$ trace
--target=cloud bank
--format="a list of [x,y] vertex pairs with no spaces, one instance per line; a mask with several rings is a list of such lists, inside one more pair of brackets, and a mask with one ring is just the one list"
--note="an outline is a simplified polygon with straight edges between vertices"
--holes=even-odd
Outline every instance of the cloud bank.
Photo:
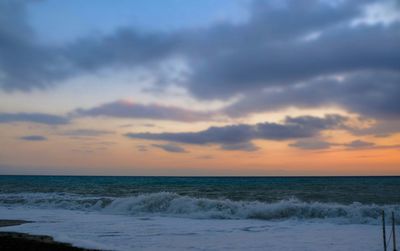
[[[257,92],[266,88],[288,86],[289,95],[293,86],[301,82],[313,81],[311,85],[316,86],[314,79],[324,76],[358,73],[359,77],[347,79],[347,88],[359,88],[359,78],[367,79],[370,74],[378,74],[380,78],[391,78],[394,72],[400,71],[400,54],[395,52],[400,50],[400,19],[393,18],[389,21],[359,22],[356,26],[353,21],[365,18],[367,6],[386,6],[388,1],[339,1],[335,2],[311,0],[287,0],[280,3],[275,1],[253,1],[250,5],[250,16],[248,21],[240,24],[218,23],[207,28],[193,30],[189,29],[172,33],[165,32],[151,33],[142,32],[128,27],[122,28],[109,35],[83,37],[62,47],[54,47],[42,45],[35,40],[35,35],[27,19],[26,6],[22,1],[3,1],[0,8],[2,19],[0,23],[0,66],[1,78],[0,85],[2,89],[24,91],[52,86],[64,79],[81,74],[91,73],[107,67],[150,67],[157,76],[157,64],[161,62],[178,56],[184,60],[190,69],[190,73],[179,84],[188,90],[191,95],[201,99],[223,99],[239,94]],[[337,99],[329,100],[356,111],[365,112],[369,110],[368,101],[373,104],[377,101],[373,95],[367,95],[361,100],[349,101]],[[391,93],[400,93],[398,85],[391,86],[391,90],[375,85],[372,90],[391,98]],[[400,16],[399,5],[394,3],[391,8],[391,14]],[[329,83],[319,83],[317,90],[329,87]]]
[[47,138],[43,136],[39,135],[30,135],[26,136],[20,137],[20,140],[29,141],[47,141]]
[[186,153],[187,151],[183,148],[175,144],[152,144],[153,147],[156,147],[168,152],[177,153]]
[[320,78],[293,86],[283,87],[279,89],[271,89],[256,93],[247,94],[240,100],[225,109],[225,112],[231,116],[238,117],[253,113],[267,111],[277,110],[293,106],[303,108],[309,108],[335,105],[366,116],[382,119],[389,119],[400,118],[400,78],[400,72],[391,72],[359,72],[345,75],[340,77],[334,76]]
[[[35,4],[21,1],[0,1],[0,86],[1,90],[27,92],[33,90],[50,88],[70,78],[111,68],[124,69],[146,68],[158,79],[158,85],[168,85],[170,81],[163,81],[164,73],[160,72],[159,64],[178,57],[189,70],[172,82],[185,90],[191,97],[201,100],[223,100],[237,96],[236,102],[216,112],[206,112],[156,104],[142,104],[119,101],[104,104],[88,109],[77,109],[66,117],[40,113],[0,113],[0,123],[29,122],[51,125],[62,125],[70,123],[70,118],[83,117],[102,117],[165,120],[186,122],[207,121],[215,115],[226,115],[233,118],[244,117],[250,114],[284,109],[289,107],[308,108],[338,107],[353,113],[378,120],[377,125],[366,129],[347,129],[356,135],[371,134],[381,135],[399,132],[400,108],[400,45],[400,5],[395,1],[377,1],[372,0],[348,1],[292,0],[270,1],[254,0],[249,6],[249,19],[241,23],[218,22],[205,28],[191,29],[169,32],[147,32],[131,27],[122,27],[109,34],[85,36],[63,45],[46,45],[39,42],[29,20],[27,4]],[[322,119],[313,117],[287,118],[281,123],[261,123],[254,125],[241,124],[222,127],[211,127],[201,132],[171,133],[129,133],[128,137],[199,145],[216,144],[226,150],[239,150],[253,151],[258,148],[251,141],[258,139],[275,140],[296,140],[291,146],[306,149],[322,149],[331,147],[329,143],[317,139],[307,140],[324,130],[342,128],[343,117],[330,115]],[[385,9],[390,8],[390,17],[368,16],[368,11],[374,8]],[[360,147],[362,143],[352,142],[347,147]]]
[[220,145],[222,149],[229,150],[243,150],[252,151],[257,149],[250,141],[258,139],[281,141],[286,140],[312,137],[318,135],[321,131],[331,129],[336,129],[344,127],[345,117],[338,115],[327,115],[323,118],[309,116],[297,117],[287,117],[281,124],[277,123],[260,123],[253,125],[242,124],[234,125],[230,125],[222,127],[211,127],[205,130],[197,132],[171,133],[128,133],[124,136],[135,139],[157,140],[172,142],[199,145],[215,144]]
[[0,123],[26,122],[38,123],[42,124],[51,125],[62,125],[67,124],[71,121],[68,118],[61,116],[47,114],[41,113],[0,113]]
[[171,106],[167,106],[155,104],[150,104],[146,105],[144,104],[136,103],[125,101],[116,101],[110,103],[104,104],[93,108],[87,109],[79,109],[73,112],[71,116],[89,116],[96,117],[101,116],[119,118],[147,119],[162,120],[169,120],[187,122],[201,121],[205,121],[210,120],[210,118],[213,114],[209,112],[204,112],[192,110]]

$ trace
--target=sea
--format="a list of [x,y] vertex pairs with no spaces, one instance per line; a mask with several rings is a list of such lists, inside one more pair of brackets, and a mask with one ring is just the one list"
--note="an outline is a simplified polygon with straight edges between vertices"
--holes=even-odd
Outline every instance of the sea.
[[105,250],[339,250],[383,250],[382,229],[382,213],[385,211],[388,242],[390,248],[392,231],[391,227],[393,214],[395,226],[400,225],[400,177],[128,177],[80,176],[0,176],[0,219],[15,219],[31,221],[32,223],[0,228],[0,231],[13,231],[53,236],[56,240],[70,243],[75,246]]

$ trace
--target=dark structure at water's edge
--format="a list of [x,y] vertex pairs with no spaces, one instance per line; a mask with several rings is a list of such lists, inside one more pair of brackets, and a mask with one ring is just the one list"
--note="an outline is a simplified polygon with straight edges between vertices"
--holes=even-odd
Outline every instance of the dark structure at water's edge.
[[8,232],[0,232],[0,246],[2,251],[38,251],[36,250],[45,251],[96,251],[92,250],[74,247],[69,244],[54,241],[53,238],[48,236],[32,235],[22,233]]
[[[74,247],[66,243],[56,242],[51,236],[33,235],[23,233],[11,232],[0,232],[0,250],[3,251],[39,251],[37,250],[44,251],[95,251],[97,250],[92,250]],[[0,219],[0,227],[4,227],[18,225],[26,223],[29,223],[29,221],[17,220],[12,220]]]

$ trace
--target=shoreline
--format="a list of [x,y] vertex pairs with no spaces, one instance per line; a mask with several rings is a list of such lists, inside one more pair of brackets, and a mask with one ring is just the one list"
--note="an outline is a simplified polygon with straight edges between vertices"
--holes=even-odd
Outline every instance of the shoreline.
[[33,222],[32,221],[16,220],[0,219],[0,245],[2,251],[19,251],[17,250],[30,251],[38,250],[47,251],[52,251],[56,250],[63,251],[100,251],[100,250],[80,248],[67,243],[55,241],[52,236],[40,235],[33,235],[24,233],[14,232],[4,231],[6,232],[1,231],[1,227],[14,226]]
[[[193,219],[187,218],[154,216],[149,218],[104,214],[66,210],[52,210],[17,208],[13,210],[4,210],[0,208],[0,215],[7,219],[25,219],[33,221],[33,223],[0,229],[4,231],[13,231],[29,233],[35,235],[50,235],[60,242],[70,243],[74,246],[90,249],[108,250],[189,250],[197,247],[203,250],[225,250],[229,251],[254,250],[303,250],[316,251],[325,250],[334,251],[367,250],[380,251],[382,246],[381,236],[382,226],[367,224],[340,224],[323,220],[314,222],[293,220],[275,221],[267,221],[251,219],[242,220],[216,219]],[[24,247],[30,247],[26,244],[21,248],[6,249],[29,251]],[[66,250],[85,250],[70,247]],[[38,250],[61,250],[58,248],[50,249],[35,249]]]

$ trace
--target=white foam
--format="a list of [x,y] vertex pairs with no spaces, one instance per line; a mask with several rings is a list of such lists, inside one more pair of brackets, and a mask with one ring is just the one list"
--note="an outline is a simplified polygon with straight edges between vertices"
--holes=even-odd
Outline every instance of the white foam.
[[274,220],[299,219],[300,220],[319,220],[328,221],[336,223],[346,223],[379,224],[381,212],[384,208],[387,211],[394,211],[397,219],[400,219],[400,205],[377,205],[371,204],[367,205],[355,202],[347,205],[335,203],[307,202],[301,201],[295,198],[271,203],[255,201],[234,201],[222,199],[195,198],[187,196],[182,196],[175,193],[163,192],[158,193],[144,194],[130,197],[94,197],[82,196],[74,194],[44,193],[0,194],[0,205],[7,206],[18,206],[31,208],[54,209],[62,209],[105,212],[111,214],[138,216],[148,215],[149,216],[166,216],[203,219],[251,219]]
[[10,227],[0,228],[0,231],[17,231],[35,234],[51,235],[58,241],[69,242],[81,247],[111,250],[215,250],[303,250],[316,251],[324,250],[329,251],[366,250],[377,251],[382,249],[380,236],[382,228],[378,225],[354,224],[347,224],[343,225],[326,222],[313,222],[293,220],[273,221],[242,219],[238,220],[200,219],[161,217],[143,217],[109,214],[102,212],[94,212],[58,209],[8,208],[0,207],[1,218],[12,219],[30,220],[36,222]]

